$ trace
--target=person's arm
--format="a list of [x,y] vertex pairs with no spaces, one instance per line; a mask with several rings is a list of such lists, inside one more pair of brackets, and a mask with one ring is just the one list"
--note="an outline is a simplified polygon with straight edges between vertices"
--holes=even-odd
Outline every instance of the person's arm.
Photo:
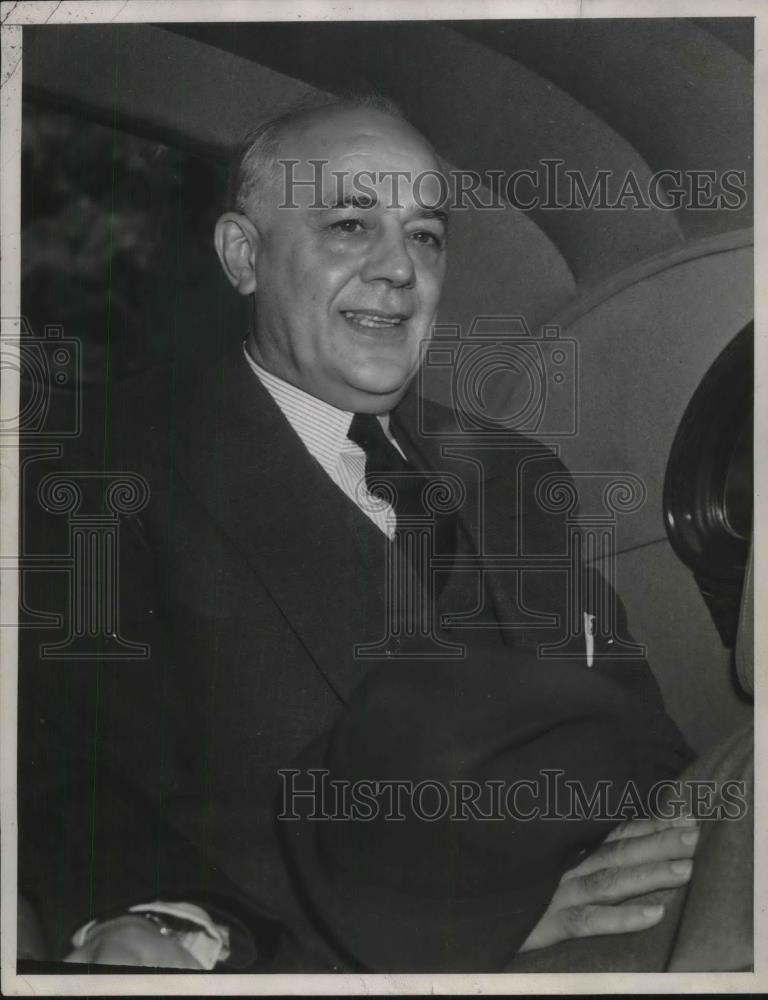
[[[62,729],[64,708],[56,721],[39,714],[39,728],[46,732],[44,744],[39,737],[34,748],[26,726],[20,785],[20,887],[37,902],[46,934],[48,959],[66,956],[72,961],[127,963],[117,959],[118,950],[126,945],[124,958],[144,956],[139,965],[154,965],[161,954],[165,954],[171,967],[177,967],[181,935],[171,938],[147,918],[129,914],[130,908],[158,900],[169,901],[182,919],[181,903],[209,916],[211,923],[227,929],[233,967],[243,967],[270,956],[280,932],[279,925],[258,913],[258,902],[229,881],[204,852],[166,822],[162,797],[154,799],[134,774],[113,760],[106,736],[102,744],[83,736],[79,741]],[[185,950],[194,961],[190,968],[208,965],[216,935],[205,934],[200,943],[208,947]],[[66,692],[71,708],[84,704],[76,697],[70,677]],[[72,936],[90,924],[73,953]],[[136,763],[151,766],[137,751]],[[85,732],[89,715],[80,716]]]
[[[610,562],[618,557],[621,547],[621,519],[613,542],[615,550],[596,548],[607,543],[590,540],[585,532],[594,530],[588,519],[600,510],[583,486],[589,475],[572,475],[558,456],[554,454],[494,477],[488,488],[486,533],[489,553],[494,555],[493,540],[506,539],[509,529],[504,519],[507,511],[519,508],[522,548],[528,555],[545,558],[542,569],[531,568],[522,573],[522,594],[524,606],[535,613],[551,615],[558,623],[551,635],[547,629],[541,629],[530,639],[537,644],[537,654],[547,663],[561,658],[577,670],[607,678],[630,698],[635,716],[642,721],[647,756],[642,763],[646,775],[650,764],[659,779],[678,775],[695,757],[676,723],[666,712],[661,690],[652,669],[653,649],[646,656],[642,645],[631,633],[626,609],[621,598],[622,579]],[[556,572],[546,571],[546,557],[567,562],[577,553],[583,553],[583,564]],[[589,551],[600,558],[587,559]],[[516,636],[511,629],[512,645]]]
[[[72,952],[71,939],[78,929],[96,919],[86,950],[76,949],[75,960],[96,961],[126,932],[132,954],[139,939],[148,945],[147,962],[154,962],[159,950],[173,960],[176,951],[148,919],[123,916],[131,906],[158,900],[184,901],[204,907],[216,921],[234,930],[234,958],[238,966],[272,954],[280,925],[260,915],[257,901],[230,882],[203,850],[168,822],[167,814],[177,772],[173,737],[185,723],[182,707],[168,681],[174,650],[156,615],[152,567],[147,565],[148,552],[137,524],[125,522],[122,535],[121,630],[128,639],[147,642],[151,651],[147,659],[60,660],[41,656],[40,645],[53,640],[50,631],[27,629],[20,632],[19,708],[19,889],[34,902],[43,924],[47,958],[56,960]],[[43,574],[25,594],[32,607],[52,612],[67,607],[64,574]],[[49,538],[49,551],[60,549],[65,539]],[[35,539],[42,547],[43,533],[38,532]]]

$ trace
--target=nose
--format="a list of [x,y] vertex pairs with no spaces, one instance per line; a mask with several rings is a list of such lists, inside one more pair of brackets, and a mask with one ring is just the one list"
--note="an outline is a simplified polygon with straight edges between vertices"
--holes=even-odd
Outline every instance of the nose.
[[375,242],[368,254],[361,272],[361,279],[367,282],[383,281],[395,287],[412,287],[415,282],[415,272],[414,263],[409,251],[404,234],[398,225],[382,226]]

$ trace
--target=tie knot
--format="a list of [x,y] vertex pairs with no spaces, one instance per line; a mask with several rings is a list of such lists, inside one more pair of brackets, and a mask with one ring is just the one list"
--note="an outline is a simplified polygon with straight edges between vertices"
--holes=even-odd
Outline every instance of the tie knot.
[[348,433],[348,438],[360,447],[364,451],[366,462],[366,478],[375,473],[395,474],[410,471],[410,465],[387,436],[378,418],[372,414],[354,414]]
[[361,448],[368,454],[371,448],[381,445],[382,439],[389,444],[380,422],[374,414],[366,413],[355,413],[348,431],[347,437]]

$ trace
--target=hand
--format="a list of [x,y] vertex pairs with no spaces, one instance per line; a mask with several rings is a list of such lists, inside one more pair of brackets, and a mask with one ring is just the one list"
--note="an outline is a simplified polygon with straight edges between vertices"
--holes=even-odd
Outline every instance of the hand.
[[639,931],[655,926],[664,916],[664,906],[657,904],[644,903],[638,898],[655,891],[680,887],[690,880],[699,830],[695,820],[680,819],[675,821],[655,820],[638,820],[623,824],[612,831],[599,847],[580,864],[564,874],[547,910],[522,946],[520,952],[541,949],[568,939]]
[[96,925],[91,931],[85,943],[66,956],[65,962],[187,969],[199,970],[203,967],[195,959],[173,936],[162,936],[157,927],[142,917],[131,915],[125,915]]

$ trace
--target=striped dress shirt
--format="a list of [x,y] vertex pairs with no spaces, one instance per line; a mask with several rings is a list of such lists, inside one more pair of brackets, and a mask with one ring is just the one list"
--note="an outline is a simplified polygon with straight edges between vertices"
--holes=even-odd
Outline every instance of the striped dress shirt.
[[[372,495],[365,486],[365,455],[362,449],[347,436],[354,413],[341,410],[305,392],[262,368],[250,356],[244,343],[244,352],[247,363],[270,394],[308,451],[330,478],[387,537],[394,538],[396,523],[394,509],[383,500]],[[389,413],[377,417],[387,437],[402,455],[403,453],[389,430]]]

